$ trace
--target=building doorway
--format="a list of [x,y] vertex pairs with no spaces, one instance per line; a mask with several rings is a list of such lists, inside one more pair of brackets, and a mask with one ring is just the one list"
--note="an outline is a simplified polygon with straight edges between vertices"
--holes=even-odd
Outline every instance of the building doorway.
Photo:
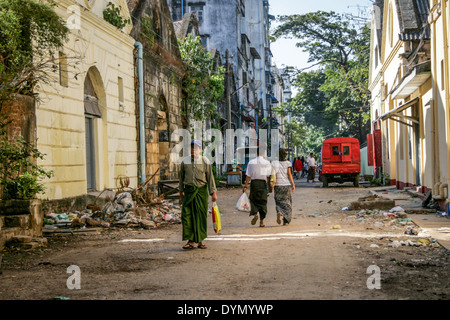
[[84,84],[84,101],[85,123],[86,154],[86,170],[87,190],[97,190],[97,173],[98,141],[96,135],[97,122],[96,120],[101,117],[98,96],[94,88],[90,73],[88,71]]

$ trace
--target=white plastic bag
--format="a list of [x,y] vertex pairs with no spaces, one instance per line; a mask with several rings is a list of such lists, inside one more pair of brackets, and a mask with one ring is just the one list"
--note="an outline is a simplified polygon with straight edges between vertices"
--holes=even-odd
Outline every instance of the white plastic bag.
[[243,212],[250,212],[250,201],[246,193],[243,193],[241,197],[239,199],[236,206],[236,209]]

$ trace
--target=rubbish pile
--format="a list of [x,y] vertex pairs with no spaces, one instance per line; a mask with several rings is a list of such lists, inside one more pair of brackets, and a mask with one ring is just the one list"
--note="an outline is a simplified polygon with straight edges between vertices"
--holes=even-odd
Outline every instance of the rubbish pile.
[[363,218],[369,215],[374,216],[378,216],[388,218],[393,218],[398,219],[399,222],[404,221],[406,221],[411,222],[407,220],[401,220],[404,219],[408,219],[407,214],[403,208],[397,205],[398,206],[396,206],[389,210],[371,209],[363,209],[357,212],[357,216]]
[[116,227],[121,228],[134,228],[153,229],[165,224],[174,224],[181,223],[181,207],[159,197],[145,203],[137,203],[130,192],[121,192],[116,195],[113,200],[109,201],[101,208],[96,205],[88,205],[85,210],[66,213],[47,213],[44,218],[44,233],[48,233],[62,231],[68,232],[81,229],[85,230],[89,228],[112,228]]

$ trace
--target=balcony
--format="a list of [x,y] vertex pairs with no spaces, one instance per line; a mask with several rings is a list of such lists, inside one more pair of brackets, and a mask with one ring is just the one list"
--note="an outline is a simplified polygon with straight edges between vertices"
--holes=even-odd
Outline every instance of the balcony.
[[398,86],[391,91],[393,99],[405,99],[413,93],[428,80],[431,76],[431,62],[429,60],[416,65],[405,77],[404,76]]

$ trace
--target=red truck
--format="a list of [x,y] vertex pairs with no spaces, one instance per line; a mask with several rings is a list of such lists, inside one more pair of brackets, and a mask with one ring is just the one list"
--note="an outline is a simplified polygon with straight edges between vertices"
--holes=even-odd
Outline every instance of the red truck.
[[322,165],[321,180],[323,184],[323,187],[328,187],[328,183],[335,182],[341,183],[348,182],[353,182],[355,187],[359,187],[359,181],[361,169],[361,158],[359,140],[354,138],[333,138],[325,140],[322,147]]

